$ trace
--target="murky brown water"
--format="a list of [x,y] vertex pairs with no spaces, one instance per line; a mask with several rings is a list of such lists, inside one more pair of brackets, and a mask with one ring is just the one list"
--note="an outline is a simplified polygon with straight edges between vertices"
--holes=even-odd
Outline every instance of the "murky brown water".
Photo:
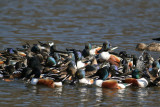
[[[89,42],[96,44],[102,44],[105,40],[109,40],[113,46],[117,46],[120,48],[117,50],[125,50],[129,53],[134,53],[139,55],[140,53],[134,50],[137,43],[141,42],[148,43],[154,42],[150,39],[152,38],[159,37],[160,33],[160,1],[156,0],[136,0],[132,1],[122,0],[50,0],[0,0],[0,51],[8,47],[12,47],[14,48],[19,47],[25,42],[34,43],[38,41],[53,41],[57,44],[59,49],[72,48],[84,49],[84,43]],[[8,82],[0,81],[0,105],[3,106],[94,106],[92,105],[99,106],[158,106],[159,104],[160,93],[158,87],[146,88],[142,89],[136,88],[130,88],[123,90],[111,90],[92,87],[83,87],[65,86],[61,88],[52,89],[44,87],[40,87],[28,86],[21,81]],[[159,53],[153,53],[154,57],[159,57]]]

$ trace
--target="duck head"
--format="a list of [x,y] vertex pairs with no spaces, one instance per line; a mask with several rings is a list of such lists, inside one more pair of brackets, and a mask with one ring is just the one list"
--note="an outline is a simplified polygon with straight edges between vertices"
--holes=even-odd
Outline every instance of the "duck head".
[[29,43],[25,43],[27,44],[23,44],[22,47],[26,50],[28,50],[30,47]]
[[136,50],[139,51],[144,51],[147,47],[148,46],[144,43],[138,43],[136,47]]
[[48,57],[46,61],[46,65],[51,67],[56,65],[56,60],[52,57]]
[[106,80],[109,76],[109,68],[110,67],[106,66],[102,68],[101,68],[96,72],[95,76],[99,76],[99,79],[104,80]]
[[88,50],[92,49],[92,45],[90,43],[86,43],[88,44],[85,44],[85,49],[90,49]]
[[50,48],[50,54],[53,54],[56,50],[57,52],[57,48],[56,45],[52,45]]
[[110,45],[109,41],[105,41],[104,43],[103,41],[103,45],[102,48],[106,50],[109,50],[110,49]]
[[36,53],[40,53],[41,51],[40,47],[38,46],[40,45],[34,44],[33,45],[31,49],[31,52]]
[[123,58],[123,57],[127,57],[127,52],[125,51],[121,51],[120,53],[119,51],[119,56]]
[[75,60],[76,62],[82,59],[82,55],[80,51],[76,51],[76,50],[73,52],[75,56]]
[[85,71],[81,69],[78,69],[75,75],[76,77],[76,78],[80,79],[85,78]]
[[139,79],[140,77],[140,71],[137,69],[136,69],[132,71],[132,78]]
[[88,44],[85,44],[85,48],[82,52],[83,57],[88,57],[90,55],[90,51],[92,48],[91,44],[90,43],[86,43]]

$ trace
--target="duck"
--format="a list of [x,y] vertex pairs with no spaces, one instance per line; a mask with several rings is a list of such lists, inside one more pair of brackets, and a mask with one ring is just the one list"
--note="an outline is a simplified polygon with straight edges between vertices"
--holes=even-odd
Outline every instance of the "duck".
[[77,68],[74,61],[71,61],[68,65],[67,70],[66,68],[67,76],[66,74],[66,79],[70,77],[69,81],[70,80],[74,80],[72,79],[75,78],[75,73],[76,75]]
[[138,43],[136,47],[136,50],[139,51],[145,51],[143,50],[151,51],[155,51],[160,52],[160,43],[156,43],[155,42],[148,44],[148,45],[144,43]]
[[122,58],[119,57],[115,55],[111,54],[108,52],[101,52],[99,55],[99,59],[101,60],[108,61],[111,65],[115,65],[119,67],[121,62]]
[[99,54],[100,53],[104,51],[109,51],[110,49],[110,45],[109,41],[105,41],[105,43],[104,41],[102,46],[97,46],[94,48],[90,49],[89,54],[90,52],[90,55],[94,56]]
[[97,70],[98,71],[89,77],[91,78],[96,77],[97,75],[98,79],[105,80],[106,80],[106,79],[111,77],[111,72],[109,71],[109,67],[107,66],[105,66],[101,68]]
[[96,73],[99,68],[99,66],[97,65],[87,65],[85,68],[85,72],[87,77],[88,77]]
[[48,48],[54,45],[54,42],[44,43],[43,43],[40,41],[37,42],[39,43],[41,47]]
[[148,65],[152,64],[154,60],[153,56],[152,58],[151,56],[148,52],[144,51],[143,50],[142,54],[141,54],[136,62],[136,69],[140,70],[138,71],[143,71],[147,66]]
[[55,82],[54,80],[47,78],[31,78],[33,79],[29,82],[33,85],[41,85],[46,86],[52,88],[58,87],[62,87],[62,82]]
[[57,87],[61,87],[62,86],[62,82],[60,81],[54,81],[53,79],[49,78],[42,78],[41,75],[41,69],[37,66],[31,69],[29,68],[24,69],[26,70],[22,72],[26,73],[25,74],[25,77],[29,79],[30,80],[28,80],[31,85],[42,85],[52,88]]
[[82,69],[83,67],[83,69],[90,63],[92,63],[88,61],[86,62],[82,60],[82,53],[80,51],[74,50],[73,52],[75,57],[75,61],[77,69]]
[[152,64],[152,66],[149,70],[149,72],[152,76],[156,78],[159,77],[159,72],[160,68],[159,67],[159,63],[156,61],[155,60]]
[[12,65],[7,65],[9,66],[5,66],[5,68],[3,72],[3,76],[4,78],[8,78],[8,79],[12,78],[12,75],[15,70],[15,67]]
[[46,61],[45,64],[45,66],[52,67],[57,65],[57,63],[55,59],[56,58],[54,58],[50,56],[49,56]]
[[41,66],[40,59],[38,57],[34,56],[32,57],[28,57],[27,60],[27,66],[31,68],[33,68],[37,66]]
[[92,85],[94,83],[94,79],[90,78],[86,78],[85,75],[85,71],[82,69],[78,69],[76,72],[75,77],[76,81],[77,79],[79,84]]
[[115,80],[110,80],[112,79],[108,80],[104,80],[106,81],[100,80],[95,80],[94,85],[98,86],[99,87],[111,89],[123,89],[131,85],[130,83],[119,83]]
[[148,86],[150,82],[150,79],[146,77],[142,77],[140,74],[141,71],[139,71],[136,69],[132,71],[132,77],[128,78],[126,78],[123,80],[121,81],[124,83],[131,83],[132,86],[141,87],[139,88],[144,88]]
[[96,53],[100,53],[105,51],[109,51],[111,47],[110,43],[108,42],[110,41],[107,41],[103,42],[102,48]]
[[88,44],[85,44],[85,49],[83,49],[82,54],[82,55],[84,58],[90,56],[90,50],[92,49],[92,45],[90,43],[86,43]]
[[138,78],[140,79],[132,78],[126,78],[126,79],[122,81],[125,83],[131,83],[132,86],[141,87],[139,88],[144,88],[148,86],[149,84],[148,80],[145,78]]

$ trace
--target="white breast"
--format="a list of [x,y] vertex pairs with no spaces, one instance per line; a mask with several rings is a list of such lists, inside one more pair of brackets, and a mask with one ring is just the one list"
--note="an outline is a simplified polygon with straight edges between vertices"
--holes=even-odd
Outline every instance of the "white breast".
[[94,83],[96,86],[101,87],[102,87],[103,80],[96,80]]
[[79,79],[79,83],[83,84],[90,85],[92,84],[89,79],[83,78],[81,79]]
[[81,62],[83,61],[78,61],[77,64],[77,69],[79,69],[85,67],[85,63]]
[[38,79],[36,78],[32,78],[31,83],[32,85],[36,85],[38,83]]
[[99,58],[103,60],[108,60],[109,59],[111,55],[107,52],[103,52],[99,54]]
[[138,83],[139,83],[139,87],[142,87],[143,88],[148,86],[148,81],[144,78],[139,78],[141,79],[137,79]]

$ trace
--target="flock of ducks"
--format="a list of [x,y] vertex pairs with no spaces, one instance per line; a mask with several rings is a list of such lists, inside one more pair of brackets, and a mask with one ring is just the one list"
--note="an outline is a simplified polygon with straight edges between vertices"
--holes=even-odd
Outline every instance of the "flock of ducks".
[[150,46],[155,50],[160,48],[160,45],[153,45],[142,46],[145,44],[138,44],[136,48],[138,50],[144,50],[140,56],[138,57],[132,54],[129,54],[125,51],[115,52],[113,51],[119,47],[112,47],[108,41],[106,41],[100,46],[93,46],[89,43],[86,43],[83,50],[71,49],[67,49],[64,51],[57,49],[55,43],[45,43],[38,41],[38,43],[31,46],[30,44],[26,43],[20,48],[12,49],[14,48],[8,48],[0,52],[0,76],[1,80],[8,81],[14,81],[15,79],[19,79],[27,83],[34,85],[42,85],[53,88],[56,87],[61,87],[65,84],[73,85],[77,85],[81,84],[86,85],[91,85],[104,88],[111,88],[122,89],[133,86],[136,87],[142,87],[159,86],[160,76],[159,78],[160,64],[160,59],[154,59],[146,50],[151,49]]

